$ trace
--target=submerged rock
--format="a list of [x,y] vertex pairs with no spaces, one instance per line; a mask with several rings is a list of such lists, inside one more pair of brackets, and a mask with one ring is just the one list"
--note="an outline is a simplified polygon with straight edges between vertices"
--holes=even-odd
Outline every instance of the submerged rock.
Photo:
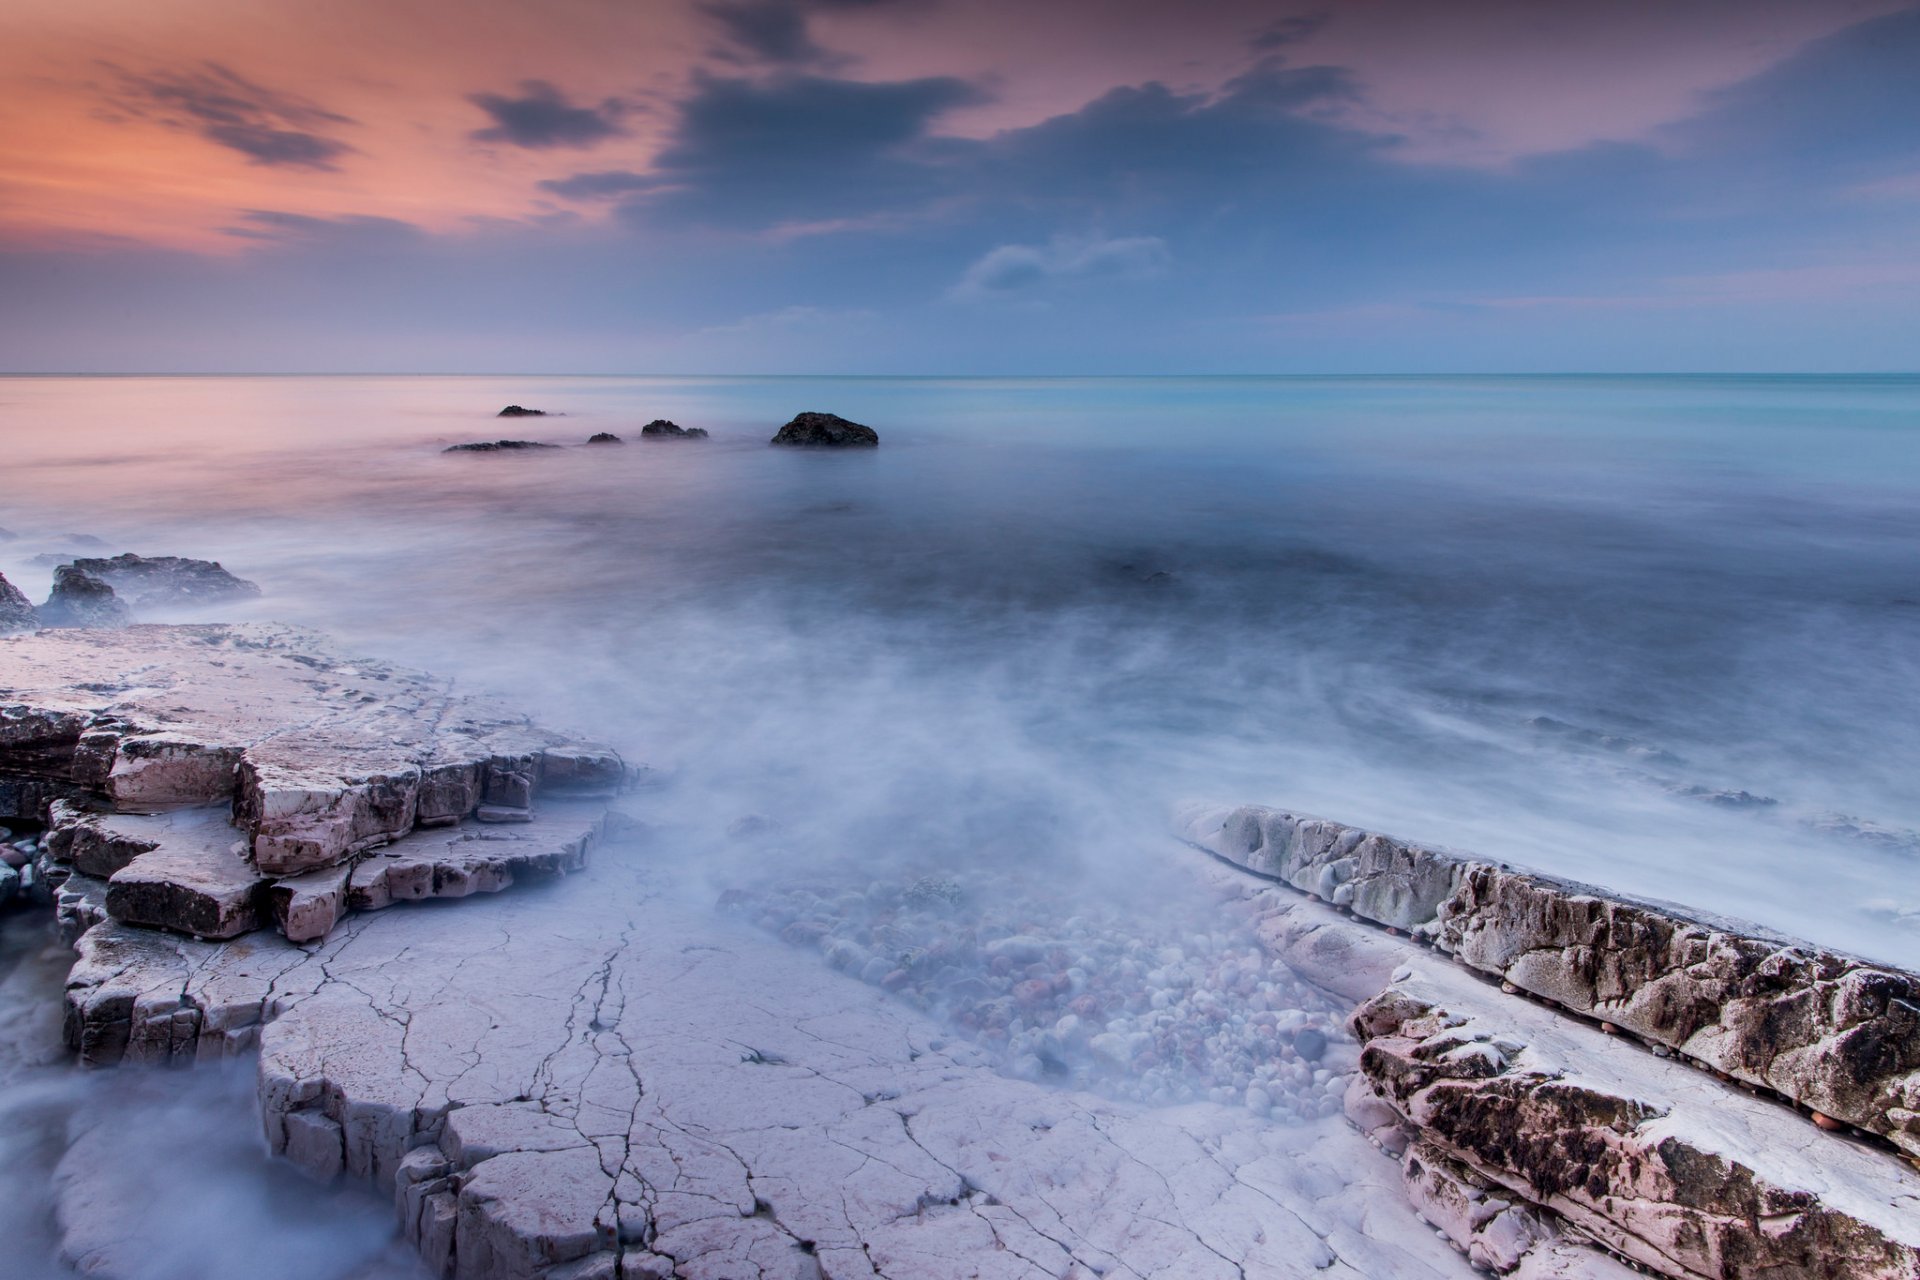
[[778,431],[770,442],[776,445],[806,447],[869,447],[879,445],[879,436],[872,428],[845,419],[833,414],[809,411],[798,414]]
[[617,444],[624,443],[620,436],[607,432],[598,432],[589,437],[586,443],[590,445]]
[[0,633],[4,633],[35,628],[38,622],[34,608],[26,595],[0,574]]
[[668,420],[656,419],[645,425],[641,432],[642,437],[658,439],[667,438],[694,439],[708,437],[708,432],[702,428],[684,428]]
[[36,612],[41,626],[60,628],[115,628],[127,626],[132,621],[131,612],[126,603],[118,598],[112,586],[72,564],[56,568],[52,591],[48,599]]
[[555,449],[560,447],[549,443],[521,440],[502,439],[494,441],[484,441],[447,446],[442,452],[487,452],[544,449]]
[[503,418],[512,418],[548,416],[546,411],[538,409],[532,409],[513,404],[502,409],[496,416]]
[[262,590],[254,583],[233,575],[217,562],[172,556],[144,557],[130,553],[108,558],[74,559],[73,567],[108,585],[135,609],[202,604],[259,596]]

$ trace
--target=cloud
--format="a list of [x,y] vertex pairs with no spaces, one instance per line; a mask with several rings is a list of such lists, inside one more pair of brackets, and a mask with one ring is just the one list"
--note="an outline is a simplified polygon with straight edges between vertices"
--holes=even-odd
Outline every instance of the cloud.
[[191,131],[211,142],[244,155],[255,165],[322,171],[337,170],[336,160],[355,151],[351,146],[320,131],[328,127],[356,123],[350,117],[325,109],[305,98],[264,88],[220,64],[209,62],[189,71],[136,74],[108,64],[119,80],[109,102],[127,118],[153,122],[172,129]]
[[699,10],[722,26],[729,47],[719,52],[726,59],[792,65],[817,65],[830,60],[831,55],[810,39],[806,9],[791,0],[727,0],[699,5]]
[[956,297],[974,299],[1027,293],[1052,281],[1097,278],[1137,279],[1163,273],[1172,262],[1167,243],[1158,237],[1094,238],[1057,238],[1045,245],[1005,244],[989,251],[967,269],[951,293]]
[[471,94],[468,100],[488,114],[496,123],[469,135],[476,141],[503,143],[528,149],[587,148],[625,132],[619,121],[629,108],[621,99],[609,98],[596,107],[574,105],[551,83],[540,80],[521,81],[519,98],[489,93]]
[[737,227],[770,227],[789,222],[817,222],[887,211],[931,199],[947,188],[936,147],[928,146],[930,125],[949,109],[985,100],[981,90],[952,76],[878,82],[788,74],[768,80],[701,75],[680,108],[674,129],[653,167],[661,189],[629,207],[630,217]]
[[603,200],[653,189],[660,185],[660,179],[626,170],[609,170],[578,173],[564,179],[543,180],[537,184],[543,190],[570,200]]
[[1920,5],[1851,26],[1805,46],[1792,57],[1755,76],[1705,96],[1704,111],[1665,130],[1665,139],[1689,150],[1749,161],[1766,157],[1768,171],[1798,179],[1814,172],[1842,176],[1889,164],[1910,169],[1920,150],[1913,123],[1920,115]]
[[723,61],[784,67],[822,69],[841,66],[853,60],[822,47],[811,38],[810,19],[813,12],[873,10],[893,6],[899,0],[708,0],[695,6],[698,11],[718,24],[727,43],[713,53]]
[[1270,23],[1255,34],[1249,43],[1256,50],[1266,52],[1302,42],[1312,36],[1325,26],[1331,16],[1331,10],[1323,9],[1314,12],[1287,16]]
[[307,215],[284,211],[252,209],[240,211],[238,224],[221,228],[224,235],[290,247],[367,249],[411,246],[424,240],[425,235],[417,226],[400,220],[370,215],[347,215],[331,218]]

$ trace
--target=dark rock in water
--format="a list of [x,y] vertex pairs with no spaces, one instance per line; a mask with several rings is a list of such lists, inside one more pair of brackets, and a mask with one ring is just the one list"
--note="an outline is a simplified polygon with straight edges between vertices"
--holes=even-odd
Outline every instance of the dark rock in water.
[[496,441],[486,441],[449,446],[442,452],[485,452],[542,449],[552,449],[560,447],[549,443],[518,440],[501,439]]
[[127,604],[118,598],[112,586],[72,564],[56,568],[52,592],[47,601],[36,611],[42,627],[123,627],[131,622],[131,614]]
[[502,409],[496,416],[506,418],[512,418],[542,416],[548,416],[545,410],[531,409],[516,405],[509,405]]
[[684,428],[668,420],[656,419],[642,427],[641,435],[645,438],[677,438],[686,439],[707,438],[708,432],[702,428]]
[[606,432],[600,432],[590,436],[586,443],[590,445],[609,444],[620,444],[624,442],[618,435]]
[[1319,1061],[1325,1053],[1328,1043],[1326,1035],[1315,1028],[1305,1028],[1296,1033],[1293,1040],[1294,1047],[1301,1058],[1310,1062]]
[[262,592],[256,584],[233,575],[217,562],[170,556],[144,557],[129,553],[110,558],[74,559],[72,566],[108,586],[134,608],[206,604],[230,599],[258,597]]
[[879,445],[879,437],[872,428],[852,422],[833,414],[816,412],[802,412],[781,428],[772,439],[771,444],[804,447],[870,447]]
[[0,574],[0,633],[29,629],[37,626],[34,608],[26,596]]

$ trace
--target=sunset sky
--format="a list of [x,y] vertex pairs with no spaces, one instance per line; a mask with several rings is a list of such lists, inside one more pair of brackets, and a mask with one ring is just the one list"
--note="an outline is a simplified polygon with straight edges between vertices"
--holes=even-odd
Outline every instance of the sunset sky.
[[1920,6],[1860,0],[1368,0],[1315,4],[1122,0],[323,0],[0,0],[0,369],[18,371],[884,372],[936,373],[1914,369],[1920,366]]

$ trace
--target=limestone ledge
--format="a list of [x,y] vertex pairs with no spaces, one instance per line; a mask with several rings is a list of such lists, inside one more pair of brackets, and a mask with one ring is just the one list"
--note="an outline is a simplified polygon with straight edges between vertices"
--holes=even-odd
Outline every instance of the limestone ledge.
[[1346,1099],[1347,1116],[1377,1145],[1402,1160],[1409,1200],[1480,1267],[1497,1274],[1529,1275],[1533,1266],[1592,1265],[1576,1245],[1590,1239],[1644,1271],[1678,1280],[1910,1280],[1920,1272],[1920,1176],[1872,1145],[1816,1127],[1791,1109],[1680,1062],[1670,1054],[1519,996],[1434,950],[1213,862],[1198,872],[1256,906],[1261,941],[1305,978],[1360,1002],[1351,1024],[1363,1050]]
[[48,857],[82,876],[106,881],[104,909],[116,921],[208,938],[232,938],[272,923],[296,943],[320,940],[350,911],[381,909],[395,902],[459,897],[509,888],[520,878],[552,876],[583,869],[591,849],[618,817],[602,800],[545,800],[509,825],[466,818],[454,825],[419,830],[334,866],[279,879],[264,873],[244,856],[245,843],[223,810],[202,808],[147,815],[100,813],[63,799],[49,805]]
[[1355,1013],[1352,1024],[1365,1039],[1361,1060],[1364,1086],[1411,1127],[1415,1142],[1406,1159],[1412,1185],[1430,1190],[1452,1161],[1507,1195],[1549,1209],[1623,1257],[1675,1280],[1912,1280],[1920,1271],[1920,1176],[1867,1147],[1825,1133],[1785,1108],[1726,1087],[1710,1076],[1498,991],[1430,956],[1399,971],[1391,985]]
[[1566,1009],[1614,1025],[1740,1081],[1772,1091],[1920,1155],[1920,976],[1672,904],[1644,901],[1502,864],[1276,809],[1245,807],[1196,811],[1181,821],[1186,840],[1221,859],[1302,890],[1371,922],[1405,931],[1479,970]]
[[39,786],[38,798],[98,792],[116,812],[139,813],[230,803],[250,860],[265,874],[285,876],[332,866],[420,827],[449,824],[476,813],[507,820],[529,809],[536,795],[606,796],[618,791],[630,776],[616,752],[541,730],[522,717],[477,699],[452,694],[450,682],[387,664],[339,656],[311,632],[274,623],[56,631],[0,637],[0,664],[9,684],[0,690],[0,775]]

